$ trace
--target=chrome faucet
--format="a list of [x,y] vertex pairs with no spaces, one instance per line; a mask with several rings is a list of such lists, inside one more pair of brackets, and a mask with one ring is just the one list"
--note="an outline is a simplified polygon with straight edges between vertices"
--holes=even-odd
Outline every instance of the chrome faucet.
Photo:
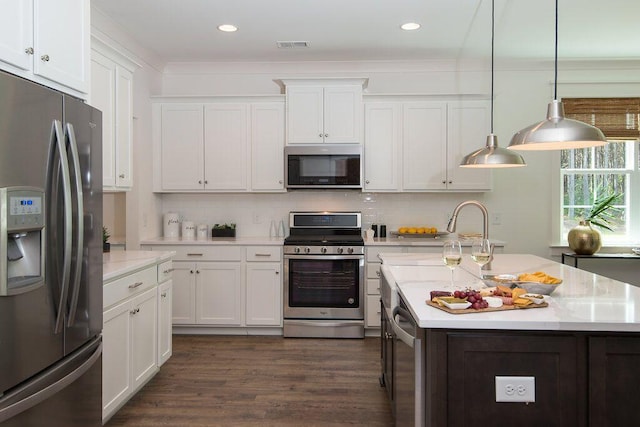
[[[489,239],[489,234],[488,230],[489,226],[489,217],[488,212],[486,208],[483,204],[478,201],[474,200],[470,200],[462,202],[455,207],[447,226],[447,231],[451,233],[456,231],[457,218],[459,213],[462,208],[466,206],[471,205],[478,207],[481,211],[483,215],[483,232],[482,239]],[[495,245],[492,242],[490,245],[490,259],[488,263],[482,266],[481,270],[491,270],[491,261],[493,258],[493,254]]]

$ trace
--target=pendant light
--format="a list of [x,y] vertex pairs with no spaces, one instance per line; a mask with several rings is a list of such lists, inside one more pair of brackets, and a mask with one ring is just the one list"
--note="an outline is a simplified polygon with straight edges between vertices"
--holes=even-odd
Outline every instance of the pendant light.
[[514,152],[498,146],[497,136],[493,132],[494,122],[494,25],[495,16],[494,9],[494,0],[492,0],[491,6],[492,10],[491,27],[491,96],[490,133],[487,137],[486,142],[486,146],[469,154],[463,158],[460,167],[473,168],[496,168],[519,167],[526,166],[524,159],[518,154]]
[[547,110],[547,119],[522,129],[513,136],[508,148],[516,150],[552,150],[585,148],[605,145],[607,141],[603,133],[597,128],[580,121],[565,118],[563,104],[557,98],[558,50],[558,0],[555,1],[555,26],[554,99],[549,104]]

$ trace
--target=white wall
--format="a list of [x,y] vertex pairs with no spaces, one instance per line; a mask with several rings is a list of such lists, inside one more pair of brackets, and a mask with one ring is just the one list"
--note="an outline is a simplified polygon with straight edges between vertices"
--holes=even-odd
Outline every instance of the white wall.
[[[362,210],[365,224],[384,221],[391,230],[401,225],[414,224],[445,227],[448,215],[458,202],[475,198],[486,204],[490,214],[500,214],[500,224],[490,223],[490,237],[507,242],[506,252],[524,252],[549,257],[552,240],[551,205],[556,169],[553,163],[555,152],[525,153],[527,168],[494,170],[494,190],[489,193],[456,193],[374,194],[354,192],[292,192],[281,194],[174,194],[154,195],[151,191],[151,144],[149,95],[175,96],[256,95],[272,95],[282,93],[275,80],[296,77],[366,77],[370,80],[364,95],[415,94],[447,96],[459,94],[490,95],[490,76],[486,63],[426,61],[422,62],[356,62],[196,64],[192,63],[174,63],[145,67],[135,73],[134,127],[135,147],[134,167],[136,175],[134,190],[127,196],[127,247],[137,247],[140,240],[161,235],[162,213],[176,211],[195,223],[237,222],[239,236],[268,236],[270,219],[285,219],[291,210]],[[547,104],[552,98],[553,63],[497,63],[495,77],[495,130],[501,146],[506,147],[516,131],[545,117]],[[614,85],[618,91],[638,84],[639,63],[561,63],[559,79],[564,89],[575,83],[586,84],[592,93],[584,96],[606,96]],[[461,213],[458,231],[480,231],[482,226],[480,211],[470,207]],[[483,146],[487,137],[485,133],[477,138],[478,147]],[[136,44],[121,37],[121,44],[130,48]],[[105,26],[110,35],[117,33],[117,28]],[[162,68],[160,89],[157,81]],[[568,96],[581,95],[574,90]]]

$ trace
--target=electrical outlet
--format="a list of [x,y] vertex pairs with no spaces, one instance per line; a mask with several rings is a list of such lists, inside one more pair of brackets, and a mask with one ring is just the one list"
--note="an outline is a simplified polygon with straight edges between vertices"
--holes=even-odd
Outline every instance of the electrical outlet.
[[505,376],[495,376],[496,402],[535,402],[535,377]]
[[263,221],[262,216],[258,213],[254,213],[253,216],[253,223],[256,224],[261,224]]
[[492,225],[501,225],[501,213],[492,213],[491,216],[491,221]]

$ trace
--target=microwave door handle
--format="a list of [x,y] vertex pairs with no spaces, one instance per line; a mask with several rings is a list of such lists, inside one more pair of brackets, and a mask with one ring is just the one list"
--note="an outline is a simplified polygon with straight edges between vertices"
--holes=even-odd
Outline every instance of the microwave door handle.
[[80,281],[83,263],[84,221],[83,191],[82,186],[82,176],[80,167],[78,149],[73,124],[67,123],[65,131],[65,138],[68,138],[70,153],[70,164],[73,168],[74,186],[76,210],[76,240],[75,244],[76,252],[76,261],[71,290],[71,301],[68,315],[67,326],[72,327],[75,321],[80,287]]
[[62,279],[60,285],[60,297],[54,331],[57,334],[61,332],[64,319],[65,306],[68,293],[71,264],[72,226],[72,213],[71,190],[69,164],[65,144],[64,130],[60,121],[54,119],[52,134],[52,138],[59,157],[60,167],[59,172],[62,176],[62,181],[63,189],[62,193],[63,203],[64,242],[63,255],[63,264]]

